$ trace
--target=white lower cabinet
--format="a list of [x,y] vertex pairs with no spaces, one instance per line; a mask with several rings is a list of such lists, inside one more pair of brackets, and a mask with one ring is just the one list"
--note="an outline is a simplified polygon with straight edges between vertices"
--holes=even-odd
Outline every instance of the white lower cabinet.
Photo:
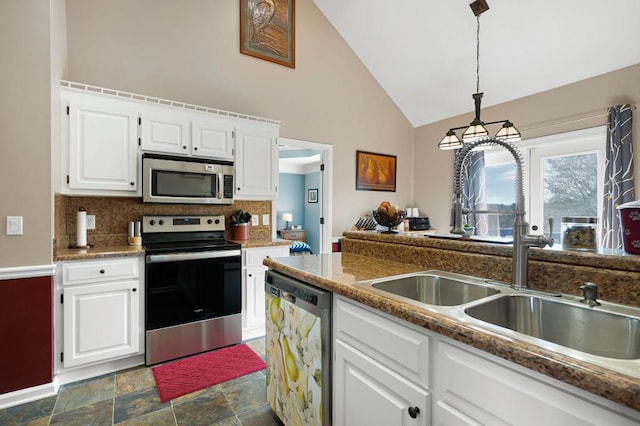
[[337,426],[370,425],[430,425],[445,426],[468,425],[563,425],[640,425],[640,412],[625,407],[482,351],[427,330],[340,296],[334,296],[334,349],[333,424]]
[[381,426],[402,425],[426,426],[431,424],[429,381],[429,337],[416,332],[392,320],[383,318],[376,313],[336,296],[334,307],[335,346],[333,400],[333,424],[337,426],[377,425]]
[[532,377],[520,367],[455,342],[439,341],[435,349],[434,372],[435,376],[433,420],[435,425],[447,426],[452,425],[560,425],[564,426],[577,425],[637,425],[640,417],[636,411],[635,419],[611,411],[597,402],[595,397],[587,399],[566,391],[569,385],[561,383],[554,384],[549,380],[543,380]]
[[60,361],[63,368],[76,367],[141,353],[143,332],[143,280],[139,274],[141,261],[139,257],[102,260],[62,262],[60,297],[62,314],[63,334]]
[[264,279],[267,267],[262,264],[263,260],[268,257],[272,258],[289,256],[289,246],[276,246],[270,247],[247,248],[242,250],[242,291],[243,295],[242,316],[243,327],[242,336],[243,340],[259,337],[265,335],[265,295],[264,291],[265,283]]
[[387,426],[392,425],[429,425],[429,394],[427,390],[396,373],[345,343],[338,340],[335,345],[335,356],[334,371],[337,379],[334,388],[334,397],[333,416],[335,425]]

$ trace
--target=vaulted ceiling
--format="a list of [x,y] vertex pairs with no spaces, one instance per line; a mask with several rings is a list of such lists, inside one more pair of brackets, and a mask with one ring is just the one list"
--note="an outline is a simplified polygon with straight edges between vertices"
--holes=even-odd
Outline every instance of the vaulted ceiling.
[[[488,0],[490,9],[480,16],[480,91],[484,92],[483,107],[498,104],[640,63],[640,0]],[[476,19],[466,0],[313,0],[411,123],[417,127],[473,110],[472,94],[476,91]]]

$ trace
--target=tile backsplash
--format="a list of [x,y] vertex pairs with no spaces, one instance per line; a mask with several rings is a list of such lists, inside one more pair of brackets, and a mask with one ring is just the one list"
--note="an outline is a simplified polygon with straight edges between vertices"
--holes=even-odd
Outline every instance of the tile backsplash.
[[[85,209],[88,215],[96,215],[96,229],[87,231],[87,244],[92,245],[105,246],[127,244],[127,229],[129,221],[141,221],[144,215],[224,215],[227,237],[231,238],[231,215],[241,209],[255,215],[271,214],[271,201],[237,201],[231,205],[189,205],[167,204],[143,204],[142,198],[70,196],[55,193],[55,213],[54,248],[61,248],[76,246],[76,225],[77,211],[81,206]],[[263,226],[260,219],[260,226],[250,226],[250,239],[268,239],[271,235],[271,225]]]

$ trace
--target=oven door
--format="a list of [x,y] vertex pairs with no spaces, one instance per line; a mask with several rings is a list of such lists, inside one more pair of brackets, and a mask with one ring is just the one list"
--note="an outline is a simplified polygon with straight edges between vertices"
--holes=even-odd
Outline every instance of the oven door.
[[216,251],[175,253],[163,254],[146,254],[146,331],[241,313],[241,261],[240,250],[218,250]]

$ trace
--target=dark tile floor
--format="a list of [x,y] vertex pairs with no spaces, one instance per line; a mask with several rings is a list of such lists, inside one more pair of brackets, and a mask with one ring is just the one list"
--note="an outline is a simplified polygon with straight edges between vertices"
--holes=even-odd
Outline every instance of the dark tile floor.
[[[34,426],[53,425],[158,425],[214,425],[221,426],[240,425],[263,426],[282,426],[281,422],[273,413],[266,400],[266,382],[264,370],[195,392],[164,403],[160,402],[151,368],[141,367],[122,371],[62,386],[56,396],[0,410],[0,425],[30,425]],[[264,358],[265,354],[264,338],[245,342]]]

